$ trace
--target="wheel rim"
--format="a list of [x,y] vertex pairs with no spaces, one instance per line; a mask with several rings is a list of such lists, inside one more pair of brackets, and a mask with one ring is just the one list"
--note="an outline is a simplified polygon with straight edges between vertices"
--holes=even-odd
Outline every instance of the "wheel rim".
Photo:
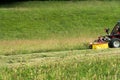
[[114,41],[113,45],[115,46],[113,47],[117,47],[116,48],[120,46],[120,42],[118,41]]

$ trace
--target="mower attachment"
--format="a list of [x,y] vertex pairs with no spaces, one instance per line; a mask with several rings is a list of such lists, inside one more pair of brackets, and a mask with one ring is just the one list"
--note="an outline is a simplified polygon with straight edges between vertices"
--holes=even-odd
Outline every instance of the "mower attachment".
[[91,43],[91,48],[94,49],[104,49],[109,48],[108,43],[93,43],[92,45]]

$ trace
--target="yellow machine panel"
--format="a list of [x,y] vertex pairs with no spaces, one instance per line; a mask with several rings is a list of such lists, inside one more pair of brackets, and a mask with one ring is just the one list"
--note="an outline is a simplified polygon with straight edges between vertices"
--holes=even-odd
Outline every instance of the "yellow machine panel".
[[92,44],[92,49],[102,49],[109,48],[108,43],[95,43],[97,44]]

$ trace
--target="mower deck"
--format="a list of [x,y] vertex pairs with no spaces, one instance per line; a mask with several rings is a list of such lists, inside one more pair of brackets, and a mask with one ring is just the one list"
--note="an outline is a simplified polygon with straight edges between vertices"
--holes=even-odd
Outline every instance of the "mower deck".
[[93,43],[91,46],[92,49],[104,49],[109,48],[108,43]]

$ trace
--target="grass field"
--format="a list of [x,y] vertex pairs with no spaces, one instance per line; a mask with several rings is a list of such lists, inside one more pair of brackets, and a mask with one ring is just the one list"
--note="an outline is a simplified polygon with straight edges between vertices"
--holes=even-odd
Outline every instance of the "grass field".
[[1,64],[0,67],[0,79],[3,80],[43,80],[119,80],[120,78],[120,50],[118,49],[107,49],[105,50],[81,50],[65,51],[57,52],[39,53],[30,54],[6,55],[0,55]]
[[112,29],[115,24],[119,19],[120,15],[120,9],[119,1],[86,1],[74,2],[70,1],[60,2],[49,2],[30,1],[26,2],[2,5],[0,5],[0,80],[120,80],[120,52],[119,48],[117,49],[94,50],[88,49],[88,44],[99,36],[101,35],[105,35],[104,28],[108,28]]
[[12,40],[15,39],[43,39],[70,38],[79,38],[77,37],[83,38],[83,37],[88,39],[97,37],[99,35],[103,35],[104,33],[104,28],[108,27],[112,28],[119,19],[120,15],[119,17],[120,12],[119,9],[120,7],[118,2],[111,1],[111,2],[89,1],[81,2],[29,2],[17,3],[9,5],[1,5],[0,8],[0,39]]
[[[86,44],[96,39],[98,36],[105,35],[104,28],[108,28],[108,26],[111,30],[113,27],[119,19],[119,13],[120,15],[119,7],[120,9],[119,2],[120,1],[92,1],[68,2],[35,2],[37,1],[32,2],[28,1],[28,2],[17,3],[2,5],[0,5],[0,46],[1,54],[6,53],[15,53],[20,51],[24,53],[25,52],[31,52],[27,50],[32,50],[32,52],[37,52],[48,51],[54,50],[54,51],[58,50],[62,50],[79,49],[87,48]],[[8,43],[9,45],[6,44]]]

